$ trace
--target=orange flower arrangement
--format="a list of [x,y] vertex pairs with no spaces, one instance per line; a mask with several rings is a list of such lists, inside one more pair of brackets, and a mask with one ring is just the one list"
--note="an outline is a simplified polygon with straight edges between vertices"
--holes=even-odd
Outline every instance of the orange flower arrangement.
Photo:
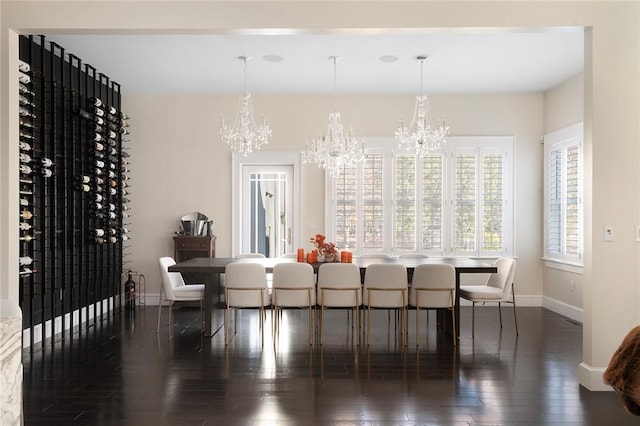
[[330,257],[337,258],[338,252],[336,247],[334,243],[330,242],[325,243],[326,237],[322,234],[316,234],[315,236],[310,238],[309,240],[318,250],[318,254]]

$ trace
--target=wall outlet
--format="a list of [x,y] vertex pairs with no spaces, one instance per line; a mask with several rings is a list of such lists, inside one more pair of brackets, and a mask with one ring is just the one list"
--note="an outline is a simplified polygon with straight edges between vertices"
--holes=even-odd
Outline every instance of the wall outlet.
[[610,242],[614,240],[614,231],[612,227],[610,226],[604,226],[603,229],[603,241],[608,242]]

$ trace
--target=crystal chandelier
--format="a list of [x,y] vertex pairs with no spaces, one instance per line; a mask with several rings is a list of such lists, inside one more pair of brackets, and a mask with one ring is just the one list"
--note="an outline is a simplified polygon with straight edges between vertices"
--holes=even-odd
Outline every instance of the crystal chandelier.
[[349,167],[364,159],[364,155],[362,145],[354,136],[352,130],[345,134],[341,120],[341,114],[336,109],[336,65],[340,58],[336,56],[332,56],[328,59],[333,63],[334,79],[333,91],[334,97],[334,109],[329,115],[329,120],[326,137],[318,134],[311,142],[310,147],[308,144],[302,158],[304,163],[314,162],[320,167],[324,169],[334,178],[345,167]]
[[231,127],[230,123],[222,119],[222,123],[218,133],[223,141],[230,146],[232,150],[242,153],[245,156],[255,150],[259,150],[261,146],[267,144],[271,136],[272,132],[264,118],[262,124],[257,125],[253,117],[253,110],[251,96],[247,89],[247,62],[251,59],[243,55],[238,58],[244,62],[244,95],[240,97],[238,111],[235,123]]
[[413,120],[409,128],[406,128],[403,121],[401,121],[395,133],[395,137],[399,140],[399,148],[413,152],[419,156],[423,156],[433,151],[438,149],[446,142],[445,138],[449,133],[449,128],[442,119],[435,126],[431,118],[428,97],[423,94],[423,66],[428,57],[419,55],[417,59],[420,63],[420,95],[416,97],[416,102]]

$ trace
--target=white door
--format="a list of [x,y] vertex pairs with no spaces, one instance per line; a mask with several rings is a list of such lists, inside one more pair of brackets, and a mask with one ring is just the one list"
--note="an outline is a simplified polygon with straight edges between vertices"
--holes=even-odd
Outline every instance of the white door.
[[284,254],[293,252],[292,229],[293,223],[292,216],[294,211],[293,206],[293,165],[252,165],[246,164],[242,165],[241,214],[240,239],[241,243],[239,253],[261,253],[268,257],[279,257]]
[[[268,237],[269,256],[274,257],[290,252],[295,252],[295,248],[300,247],[301,199],[301,156],[299,152],[260,151],[245,155],[232,152],[232,161],[231,256],[259,249],[261,238],[264,252],[266,251]],[[268,213],[265,206],[271,209]]]

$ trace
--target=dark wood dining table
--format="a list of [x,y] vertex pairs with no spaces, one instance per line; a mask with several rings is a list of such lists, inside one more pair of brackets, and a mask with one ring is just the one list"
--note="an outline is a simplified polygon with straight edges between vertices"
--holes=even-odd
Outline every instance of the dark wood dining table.
[[[224,307],[220,298],[221,294],[220,275],[224,274],[226,265],[232,262],[248,262],[259,263],[265,266],[267,273],[271,273],[275,265],[279,263],[295,263],[297,259],[287,258],[194,258],[176,264],[168,268],[170,272],[176,272],[194,274],[200,276],[205,285],[204,316],[204,334],[211,337],[222,327],[222,323],[214,324],[214,314]],[[411,276],[415,267],[421,264],[440,264],[445,263],[454,266],[456,273],[456,304],[453,314],[456,320],[456,332],[459,337],[459,291],[461,274],[482,273],[495,273],[498,269],[488,261],[467,258],[455,257],[403,258],[395,257],[388,259],[354,257],[352,262],[360,268],[363,277],[368,266],[372,264],[388,263],[401,264],[407,268],[408,275]],[[443,312],[440,318],[447,322],[452,319]],[[323,263],[312,263],[316,272]],[[444,331],[452,328],[444,326]],[[217,300],[213,301],[216,295]]]

